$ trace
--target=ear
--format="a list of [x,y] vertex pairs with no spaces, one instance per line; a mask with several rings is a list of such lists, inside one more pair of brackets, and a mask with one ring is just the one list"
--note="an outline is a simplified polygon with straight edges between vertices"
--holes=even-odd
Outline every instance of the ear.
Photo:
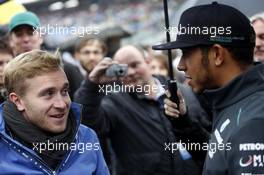
[[151,62],[151,58],[147,57],[149,58],[145,58],[145,62],[149,65]]
[[75,52],[74,54],[74,58],[77,60],[80,60],[80,53],[79,52]]
[[14,48],[13,35],[14,35],[13,32],[11,32],[8,38],[9,42],[9,46],[13,49]]
[[145,62],[149,65],[153,59],[147,52],[144,57]]
[[13,92],[9,94],[9,100],[13,102],[17,107],[18,110],[20,111],[24,111],[25,109],[23,102],[20,96]]
[[211,57],[215,58],[214,59],[214,65],[217,66],[221,66],[224,62],[224,54],[225,50],[222,46],[218,44],[214,44],[211,48]]
[[43,43],[43,37],[39,35],[38,38],[39,36],[39,45],[41,46]]

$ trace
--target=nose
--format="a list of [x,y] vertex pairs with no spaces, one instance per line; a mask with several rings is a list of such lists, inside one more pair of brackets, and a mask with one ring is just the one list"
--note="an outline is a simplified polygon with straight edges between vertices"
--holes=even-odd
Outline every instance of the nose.
[[24,42],[28,42],[30,38],[31,37],[27,34],[23,34],[22,39]]
[[135,74],[135,72],[134,68],[128,67],[127,74],[127,76]]
[[259,47],[264,45],[264,39],[261,39],[261,38],[257,36],[256,39],[256,47]]
[[256,46],[260,46],[261,41],[257,36],[256,39]]
[[65,97],[61,95],[57,95],[54,100],[53,106],[58,109],[65,109],[67,106],[67,101],[66,97]]
[[181,58],[179,63],[177,67],[178,70],[181,71],[186,71],[186,66],[185,62],[183,58]]

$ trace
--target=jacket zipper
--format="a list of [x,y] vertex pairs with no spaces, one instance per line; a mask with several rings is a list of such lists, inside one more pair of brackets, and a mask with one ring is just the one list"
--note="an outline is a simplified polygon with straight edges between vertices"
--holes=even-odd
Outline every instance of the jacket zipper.
[[[37,156],[33,154],[26,149],[22,146],[16,143],[10,138],[7,136],[3,134],[1,134],[3,138],[7,140],[7,141],[12,143],[12,144],[16,145],[16,147],[20,148],[20,149],[25,151],[28,155],[36,160],[40,163],[41,163],[43,167],[45,167],[46,170],[49,171],[49,174],[53,174],[54,175],[54,171],[51,170],[53,169],[50,169],[48,165],[44,162]],[[10,147],[9,145],[6,146]],[[8,144],[7,142],[6,144]]]
[[[71,149],[70,151],[67,155],[66,153],[67,157],[66,155],[63,160],[60,162],[59,166],[56,166],[58,167],[54,170],[56,171],[53,171],[53,175],[54,175],[58,174],[55,172],[58,172],[62,165],[63,163],[64,165],[65,159],[66,161],[69,157],[72,151]],[[74,135],[76,137],[74,137],[77,143],[77,133],[81,124],[82,114],[82,106],[80,106],[80,120],[77,124],[76,122],[77,126],[76,124],[76,129]],[[76,121],[77,123],[77,118]]]
[[[20,145],[19,145],[13,141],[10,137],[6,135],[1,133],[2,136],[6,139],[13,144],[14,144],[18,147],[22,149],[29,154],[29,156],[33,157],[35,159],[43,165],[46,169],[46,170],[50,172],[50,174],[55,175],[57,175],[57,173],[62,165],[66,159],[68,159],[72,151],[71,149],[70,151],[60,163],[55,170],[50,169],[48,165],[43,161],[42,160],[42,159],[35,155],[30,152],[24,148]],[[77,137],[76,136],[78,135],[76,135],[80,126],[82,117],[82,106],[80,106],[80,120],[77,124],[76,129],[74,134],[75,136],[76,141],[77,141]],[[8,145],[7,145],[8,147],[10,146]],[[76,121],[77,123],[77,118]]]

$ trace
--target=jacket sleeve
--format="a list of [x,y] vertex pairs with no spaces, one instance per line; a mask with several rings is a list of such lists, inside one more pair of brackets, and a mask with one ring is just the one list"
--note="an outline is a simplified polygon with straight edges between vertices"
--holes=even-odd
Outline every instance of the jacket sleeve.
[[228,173],[234,175],[249,174],[263,174],[264,170],[263,171],[264,159],[264,139],[263,135],[264,131],[264,119],[255,119],[247,122],[232,136],[230,140],[231,146],[231,150],[226,150],[227,159],[227,163],[230,173]]
[[[188,111],[187,114],[176,119],[172,120],[170,120],[172,124],[174,133],[179,141],[183,143],[192,143],[199,144],[208,143],[211,130],[211,122],[208,115],[205,111],[201,106],[196,96],[189,87],[181,84],[179,84],[179,87],[185,99]],[[206,151],[200,150],[188,150],[188,151],[196,162],[203,164],[206,155]]]
[[[106,162],[105,162],[101,147],[100,148],[100,149],[96,151],[97,163],[97,165],[95,175],[110,175]],[[94,143],[99,143],[99,141],[95,133],[94,134]]]
[[116,117],[114,105],[111,99],[107,98],[103,89],[104,85],[99,85],[92,82],[87,79],[83,81],[79,89],[76,91],[74,101],[83,105],[82,114],[82,123],[85,125],[90,127],[95,130],[97,134],[98,134],[100,138],[101,136],[109,133],[114,126],[115,124],[115,115]]

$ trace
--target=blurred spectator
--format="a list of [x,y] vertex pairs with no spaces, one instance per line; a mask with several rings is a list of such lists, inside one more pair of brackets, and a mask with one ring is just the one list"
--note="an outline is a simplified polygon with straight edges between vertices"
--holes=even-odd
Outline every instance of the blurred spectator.
[[259,61],[263,62],[264,60],[264,12],[257,14],[252,17],[251,16],[251,21],[252,25],[254,28],[256,35],[256,44],[254,52],[254,61]]
[[107,51],[107,47],[105,43],[98,38],[87,36],[88,37],[81,38],[77,43],[75,46],[75,53],[74,55],[76,59],[80,62],[82,66],[87,72],[89,74],[93,69],[103,58],[106,55]]
[[151,74],[156,75],[161,75],[167,77],[168,75],[168,64],[167,57],[165,55],[161,54],[155,54],[151,60],[150,59],[150,64]]
[[[40,27],[40,23],[39,19],[34,13],[30,12],[23,12],[15,15],[11,20],[9,24],[10,45],[12,49],[15,56],[16,56],[22,53],[30,51],[36,49],[40,49],[43,42],[43,39],[37,29]],[[64,70],[70,83],[70,97],[73,98],[73,95],[76,90],[80,85],[83,78],[78,68],[70,63],[64,62]]]
[[34,50],[20,55],[15,58],[8,63],[4,71],[5,86],[8,92],[8,99],[0,107],[0,127],[1,133],[0,138],[0,166],[1,174],[9,175],[14,174],[26,174],[30,175],[35,174],[72,174],[81,175],[85,174],[102,175],[108,175],[109,173],[103,157],[97,137],[94,131],[80,124],[82,114],[81,113],[81,105],[71,102],[68,92],[69,84],[66,75],[62,68],[62,63],[59,54],[51,54],[45,51],[38,50]]
[[[75,94],[75,100],[83,105],[84,113],[83,119],[86,124],[96,130],[99,135],[107,135],[111,139],[113,148],[117,159],[117,175],[135,175],[156,175],[167,174],[174,175],[193,174],[191,175],[199,174],[200,169],[193,161],[185,150],[171,152],[170,150],[166,149],[165,144],[175,143],[176,139],[172,132],[172,127],[168,119],[164,116],[163,109],[163,100],[165,93],[163,88],[165,81],[165,77],[153,77],[150,72],[150,68],[146,60],[142,51],[133,46],[124,46],[115,53],[114,60],[106,58],[99,62]],[[187,87],[180,84],[179,85],[188,103],[191,116],[197,120],[197,117],[205,115],[204,111],[200,108],[199,104],[191,90]],[[117,64],[128,64],[128,73],[123,77],[119,77],[120,82],[116,81],[112,82],[114,78],[105,76],[105,71],[110,65]],[[106,91],[112,89],[107,93]]]
[[[107,47],[105,43],[100,39],[92,36],[87,36],[83,38],[82,38],[76,43],[75,48],[74,55],[76,59],[85,71],[85,75],[90,73],[94,68],[103,58],[107,53]],[[111,153],[110,146],[111,146],[109,140],[105,137],[100,136],[102,137],[99,137],[100,142],[106,162],[108,165],[110,172],[114,171],[113,167],[114,161]],[[86,124],[87,125],[88,124],[84,122],[84,124]]]
[[13,57],[13,53],[11,49],[7,43],[1,39],[0,40],[0,103],[1,103],[5,100],[7,99],[7,92],[4,86],[3,72],[6,65]]

